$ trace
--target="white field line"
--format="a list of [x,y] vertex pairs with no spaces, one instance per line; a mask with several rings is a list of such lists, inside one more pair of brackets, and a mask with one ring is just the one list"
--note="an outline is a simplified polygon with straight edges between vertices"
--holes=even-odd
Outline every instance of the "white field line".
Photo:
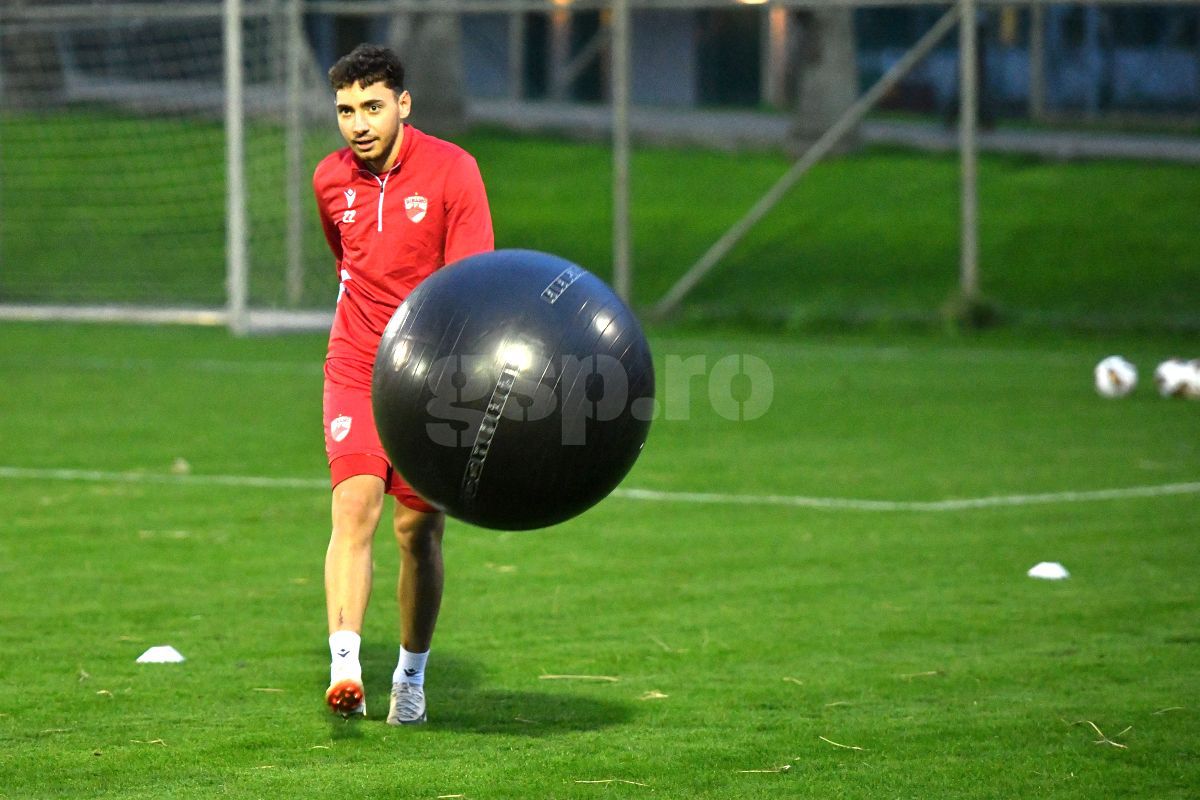
[[[763,495],[719,493],[673,492],[638,489],[616,489],[612,496],[628,500],[690,504],[778,506],[819,509],[876,512],[939,512],[1058,503],[1073,503],[1168,496],[1200,493],[1200,481],[1097,490],[989,496],[931,501],[897,501],[781,495]],[[63,469],[41,469],[0,466],[0,479],[175,485],[188,486],[221,486],[239,488],[291,489],[316,490],[329,488],[327,479],[223,475],[145,473]]]
[[39,480],[108,483],[131,483],[167,484],[189,486],[223,486],[243,488],[298,489],[320,489],[329,487],[329,481],[321,479],[220,475],[207,475],[131,472],[117,472],[90,470],[60,469],[41,469],[0,466],[0,479]]
[[198,373],[233,374],[286,374],[321,377],[322,363],[264,360],[242,361],[211,359],[199,359],[172,361],[144,358],[66,357],[39,359],[19,355],[1,360],[18,367],[26,367],[32,370],[49,368],[100,371],[132,371],[141,373],[171,370]]
[[1200,482],[1190,482],[1098,490],[991,496],[951,499],[936,501],[897,501],[815,497],[787,495],[749,495],[713,493],[664,492],[636,489],[617,489],[614,494],[628,499],[703,504],[771,505],[835,510],[940,512],[1010,506],[1020,506],[1056,503],[1073,503],[1200,493]]

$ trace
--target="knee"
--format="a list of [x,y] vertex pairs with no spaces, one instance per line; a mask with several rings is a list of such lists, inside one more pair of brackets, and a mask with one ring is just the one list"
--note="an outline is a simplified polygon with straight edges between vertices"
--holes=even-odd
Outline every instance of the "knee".
[[365,531],[372,534],[377,525],[381,514],[382,506],[382,488],[369,481],[359,481],[352,478],[342,482],[333,491],[333,523],[335,531]]
[[422,561],[440,555],[444,526],[444,516],[439,513],[422,513],[406,509],[402,510],[397,506],[394,528],[397,541],[403,554]]

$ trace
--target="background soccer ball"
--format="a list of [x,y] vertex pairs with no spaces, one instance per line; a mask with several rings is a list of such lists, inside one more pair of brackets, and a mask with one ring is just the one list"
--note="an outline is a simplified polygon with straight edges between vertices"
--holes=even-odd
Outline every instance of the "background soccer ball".
[[1159,364],[1154,373],[1154,383],[1160,395],[1164,397],[1184,397],[1192,399],[1200,399],[1200,361],[1186,361],[1176,358],[1171,358]]
[[1137,371],[1134,365],[1122,357],[1114,355],[1105,358],[1096,365],[1094,372],[1096,392],[1105,397],[1122,397],[1128,395],[1137,386]]

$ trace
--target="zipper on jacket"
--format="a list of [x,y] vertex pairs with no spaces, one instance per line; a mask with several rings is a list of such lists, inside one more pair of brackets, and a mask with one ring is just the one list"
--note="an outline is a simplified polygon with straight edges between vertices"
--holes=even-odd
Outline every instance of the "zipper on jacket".
[[377,210],[377,232],[383,232],[383,208],[386,190],[386,185],[391,175],[398,169],[394,167],[382,177],[365,169],[361,169],[358,171],[367,174],[374,178],[380,186],[380,192]]
[[383,208],[386,189],[386,184],[391,173],[390,172],[380,179],[376,177],[380,184],[380,195],[377,210],[377,231],[382,233],[383,227]]

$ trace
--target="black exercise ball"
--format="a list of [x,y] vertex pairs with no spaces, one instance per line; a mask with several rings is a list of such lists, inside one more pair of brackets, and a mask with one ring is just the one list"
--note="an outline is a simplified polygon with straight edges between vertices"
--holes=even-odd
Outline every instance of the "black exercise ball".
[[383,444],[395,468],[423,498],[452,516],[483,527],[512,530],[545,527],[576,516],[609,494],[630,470],[645,443],[654,409],[654,375],[649,347],[635,316],[604,282],[575,264],[554,255],[529,250],[502,250],[473,256],[441,268],[417,286],[393,316],[383,334],[374,366],[372,393],[375,421]]

